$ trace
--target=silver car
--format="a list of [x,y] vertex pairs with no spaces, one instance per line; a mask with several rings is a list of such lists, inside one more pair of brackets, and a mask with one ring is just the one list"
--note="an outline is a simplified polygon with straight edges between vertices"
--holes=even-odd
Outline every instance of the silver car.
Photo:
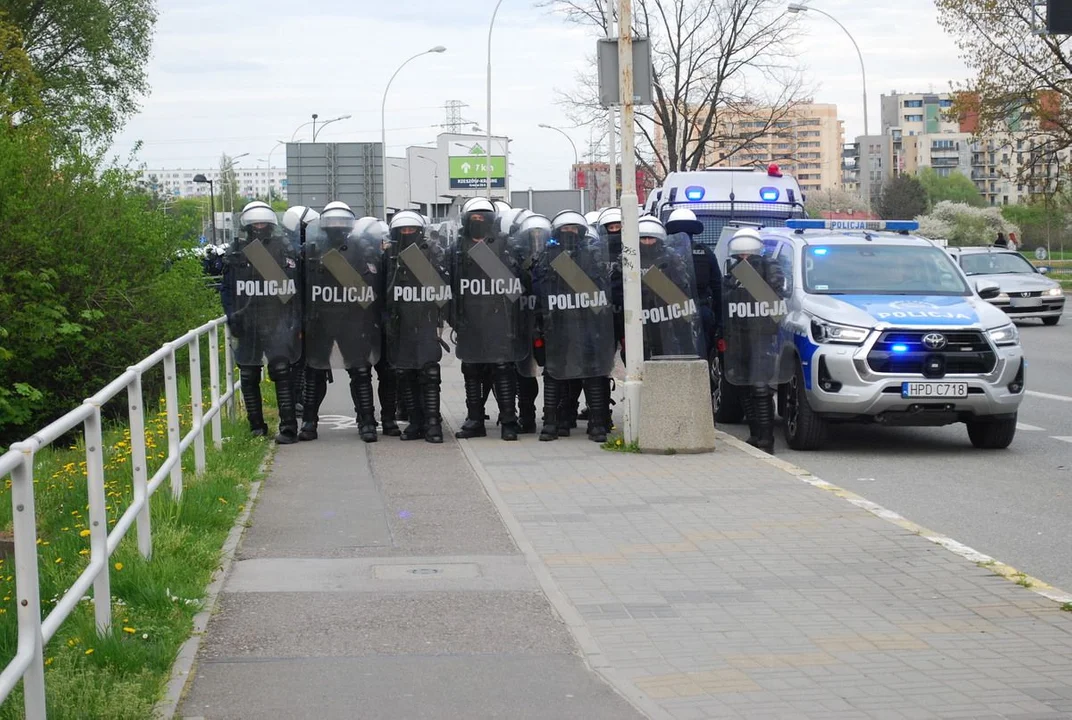
[[1044,271],[1036,268],[1019,253],[1001,248],[983,247],[947,247],[947,252],[958,262],[964,273],[974,281],[991,281],[999,286],[1001,293],[988,301],[1016,320],[1038,317],[1046,326],[1058,325],[1066,301],[1063,290],[1058,282],[1046,277]]

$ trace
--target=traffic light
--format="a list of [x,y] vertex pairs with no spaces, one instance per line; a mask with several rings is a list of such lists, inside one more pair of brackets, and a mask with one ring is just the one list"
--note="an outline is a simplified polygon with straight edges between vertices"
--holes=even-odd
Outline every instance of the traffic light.
[[1047,0],[1047,32],[1053,34],[1072,35],[1072,0]]

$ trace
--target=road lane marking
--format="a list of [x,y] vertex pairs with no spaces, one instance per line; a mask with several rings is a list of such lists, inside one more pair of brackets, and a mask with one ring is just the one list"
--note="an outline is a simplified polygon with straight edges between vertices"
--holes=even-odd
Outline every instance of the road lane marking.
[[1042,431],[1045,429],[1024,423],[1017,422],[1017,429],[1023,431]]
[[1072,403],[1072,397],[1061,395],[1045,393],[1036,391],[1026,390],[1025,394],[1036,397],[1046,399]]
[[1053,440],[1054,439],[1055,439],[1069,443],[1072,443],[1072,436],[1051,436]]

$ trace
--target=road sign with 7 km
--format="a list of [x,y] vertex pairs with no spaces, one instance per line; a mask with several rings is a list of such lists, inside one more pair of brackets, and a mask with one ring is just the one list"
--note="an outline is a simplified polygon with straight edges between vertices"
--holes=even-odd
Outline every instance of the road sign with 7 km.
[[[449,167],[450,187],[455,189],[482,188],[486,187],[487,165],[487,158],[483,156],[451,156],[449,160]],[[506,171],[506,156],[491,156],[491,177],[492,187],[505,187]]]

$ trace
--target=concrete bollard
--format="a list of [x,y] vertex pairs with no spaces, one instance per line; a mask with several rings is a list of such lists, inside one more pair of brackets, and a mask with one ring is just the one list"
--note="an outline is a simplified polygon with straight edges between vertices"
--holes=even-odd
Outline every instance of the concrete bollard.
[[693,454],[713,452],[715,448],[715,433],[712,409],[708,362],[694,356],[655,358],[644,363],[640,413],[639,444],[641,452],[657,454]]

